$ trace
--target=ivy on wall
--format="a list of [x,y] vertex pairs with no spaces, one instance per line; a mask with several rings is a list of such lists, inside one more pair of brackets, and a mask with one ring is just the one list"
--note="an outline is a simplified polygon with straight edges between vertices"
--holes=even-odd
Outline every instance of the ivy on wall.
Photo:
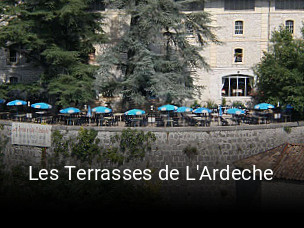
[[133,160],[141,159],[145,156],[146,152],[151,151],[152,144],[156,139],[155,133],[149,132],[145,133],[136,129],[124,129],[121,133],[111,137],[110,144],[109,146],[105,147],[101,143],[100,139],[97,137],[98,133],[95,129],[87,129],[81,128],[76,138],[68,138],[64,136],[64,134],[57,130],[52,133],[52,142],[54,154],[56,158],[67,158],[70,156],[82,162],[88,162],[90,165],[94,159],[96,159],[118,165],[121,165],[126,162]]

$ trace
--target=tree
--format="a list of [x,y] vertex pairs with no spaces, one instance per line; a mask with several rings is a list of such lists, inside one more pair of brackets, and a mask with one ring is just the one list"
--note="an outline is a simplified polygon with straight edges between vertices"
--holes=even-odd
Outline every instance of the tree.
[[44,72],[40,78],[39,85],[47,93],[47,97],[55,103],[62,106],[71,105],[79,106],[88,102],[95,98],[95,93],[93,89],[94,75],[96,68],[88,63],[90,54],[95,52],[93,44],[104,41],[104,35],[101,25],[102,18],[100,14],[88,10],[89,4],[91,0],[34,0],[16,1],[8,0],[1,2],[2,16],[3,24],[0,28],[0,47],[7,48],[12,48],[19,52],[29,60],[44,68]]
[[292,34],[288,30],[282,27],[277,31],[273,32],[271,40],[272,45],[270,51],[264,53],[264,56],[259,64],[258,63],[254,70],[257,77],[257,84],[258,92],[257,99],[258,101],[267,102],[274,104],[278,102],[283,105],[291,104],[297,112],[303,113],[304,109],[304,40],[294,38]]
[[[125,33],[118,42],[114,44],[106,51],[101,55],[99,61],[100,67],[97,78],[97,85],[103,94],[107,95],[115,93],[122,94],[125,105],[132,106],[132,104],[144,104],[151,97],[156,97],[165,102],[181,103],[183,99],[192,97],[194,90],[193,79],[190,72],[201,66],[208,69],[208,65],[203,57],[200,53],[208,42],[218,42],[216,36],[211,32],[211,28],[208,24],[211,22],[210,15],[205,12],[197,12],[185,13],[181,11],[182,7],[185,2],[203,2],[201,1],[180,1],[176,2],[172,0],[133,0],[129,1],[125,0],[109,0],[108,4],[123,10],[126,18],[130,17],[129,29]],[[191,43],[195,37],[196,44]]]

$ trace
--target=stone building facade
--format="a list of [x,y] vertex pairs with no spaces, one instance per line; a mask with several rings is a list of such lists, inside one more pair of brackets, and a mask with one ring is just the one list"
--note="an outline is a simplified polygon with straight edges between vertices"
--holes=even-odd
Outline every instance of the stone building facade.
[[263,56],[263,52],[269,49],[271,33],[282,25],[287,27],[297,38],[301,37],[301,33],[302,23],[304,19],[304,0],[293,1],[289,0],[212,0],[206,2],[204,10],[212,15],[213,22],[212,26],[216,28],[216,34],[223,45],[210,44],[203,53],[211,67],[211,71],[207,72],[203,70],[197,70],[198,79],[197,83],[205,86],[202,95],[201,101],[212,100],[219,105],[224,97],[229,104],[235,101],[240,101],[245,104],[251,101],[250,93],[255,84],[253,68],[260,60]]
[[[213,20],[212,24],[216,35],[223,45],[211,44],[201,53],[212,68],[208,71],[198,68],[194,74],[196,84],[204,87],[201,91],[201,96],[196,98],[202,105],[211,100],[219,105],[225,97],[228,104],[238,101],[248,105],[251,101],[251,93],[256,81],[254,75],[252,68],[261,60],[264,51],[269,49],[271,33],[282,25],[288,27],[295,37],[301,37],[301,33],[302,23],[304,19],[304,0],[209,0],[201,4],[186,5],[185,11],[196,11],[203,10],[211,14]],[[33,68],[33,66],[25,62],[18,53],[9,53],[9,50],[0,50],[0,81],[5,83],[10,82],[28,82],[36,79],[38,75],[39,69]],[[114,40],[119,38],[123,31],[127,26],[128,17],[122,14],[118,11],[107,9],[100,0],[95,2],[92,6],[92,10],[104,11],[107,16],[107,26],[106,30]],[[98,47],[96,55],[102,51],[102,47]]]
[[20,54],[20,52],[17,52],[13,50],[5,49],[0,49],[0,84],[3,83],[8,83],[12,84],[17,83],[25,83],[25,84],[34,82],[38,80],[40,75],[43,71],[44,70],[40,67],[32,63],[27,62],[27,59]]

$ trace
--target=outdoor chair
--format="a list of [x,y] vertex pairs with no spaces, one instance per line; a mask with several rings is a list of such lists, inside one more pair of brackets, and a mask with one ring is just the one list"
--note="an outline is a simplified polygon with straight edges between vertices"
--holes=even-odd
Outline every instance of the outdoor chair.
[[231,120],[233,121],[235,125],[240,125],[241,122],[240,118],[236,117],[233,117]]
[[190,118],[188,123],[190,127],[191,126],[196,126],[198,123],[198,121],[192,118]]
[[210,118],[211,119],[207,119],[205,122],[205,126],[210,127],[212,119]]
[[226,119],[225,120],[222,116],[220,120],[221,120],[221,125],[224,126],[228,126],[229,124],[229,123]]
[[156,117],[155,122],[156,120],[156,126],[159,127],[163,127],[164,126],[164,122],[162,118],[160,117]]
[[173,119],[173,127],[178,127],[179,125],[179,118],[175,117]]
[[256,117],[250,117],[249,124],[258,124],[259,122],[258,123],[258,118]]
[[131,127],[131,123],[132,123],[131,119],[125,119],[125,126],[127,127]]

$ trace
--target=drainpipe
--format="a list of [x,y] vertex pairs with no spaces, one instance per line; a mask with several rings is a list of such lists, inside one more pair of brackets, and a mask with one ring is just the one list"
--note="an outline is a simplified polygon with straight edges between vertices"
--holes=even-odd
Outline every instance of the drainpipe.
[[268,53],[269,51],[270,37],[271,36],[270,31],[271,33],[270,28],[270,21],[271,7],[271,0],[269,0],[268,5],[268,34],[267,49]]

